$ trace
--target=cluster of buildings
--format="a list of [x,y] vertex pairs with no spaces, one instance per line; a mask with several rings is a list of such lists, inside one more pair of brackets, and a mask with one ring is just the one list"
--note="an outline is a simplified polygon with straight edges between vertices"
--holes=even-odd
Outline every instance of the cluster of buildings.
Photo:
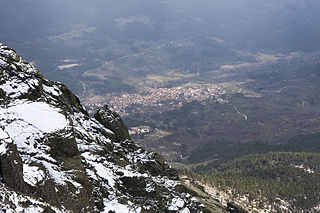
[[128,131],[129,133],[129,135],[135,135],[146,134],[150,132],[151,130],[152,129],[148,126],[139,126],[137,127],[129,127]]
[[[170,110],[182,107],[184,103],[188,102],[197,101],[202,101],[206,100],[211,99],[215,100],[219,102],[225,101],[220,97],[225,93],[219,85],[211,85],[209,86],[198,86],[197,88],[191,87],[185,87],[163,88],[157,88],[151,89],[148,93],[134,94],[124,94],[120,96],[116,96],[109,98],[106,102],[110,109],[117,112],[122,116],[126,116],[130,113],[135,112],[135,109],[128,109],[130,106],[135,105],[153,107],[166,107]],[[102,104],[94,103],[95,106],[104,105]]]

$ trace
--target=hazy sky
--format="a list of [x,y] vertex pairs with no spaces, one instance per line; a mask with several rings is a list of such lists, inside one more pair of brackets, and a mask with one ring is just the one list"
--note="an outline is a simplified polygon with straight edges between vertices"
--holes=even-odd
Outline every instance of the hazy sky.
[[29,41],[69,32],[75,26],[83,24],[103,33],[118,31],[117,34],[123,32],[122,36],[126,36],[126,30],[136,30],[136,35],[141,36],[140,31],[145,31],[156,39],[169,38],[173,40],[177,38],[197,34],[212,34],[222,39],[240,43],[250,40],[256,45],[258,40],[269,42],[265,45],[275,46],[280,43],[289,45],[297,43],[303,44],[299,48],[305,47],[313,49],[312,43],[320,36],[320,1],[316,0],[263,0],[259,1],[251,0],[122,0],[2,0],[1,4],[3,9],[0,14],[0,40],[5,43]]

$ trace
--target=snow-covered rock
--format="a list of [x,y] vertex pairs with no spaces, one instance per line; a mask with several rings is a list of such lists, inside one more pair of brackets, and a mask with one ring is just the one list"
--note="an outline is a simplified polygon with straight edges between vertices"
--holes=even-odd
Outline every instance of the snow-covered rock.
[[2,184],[0,182],[0,212],[2,213],[9,212],[13,212],[36,213],[51,212],[60,213],[64,212],[68,212],[67,210],[63,209],[61,210],[49,204],[29,196],[23,195],[20,193],[14,191],[6,187]]

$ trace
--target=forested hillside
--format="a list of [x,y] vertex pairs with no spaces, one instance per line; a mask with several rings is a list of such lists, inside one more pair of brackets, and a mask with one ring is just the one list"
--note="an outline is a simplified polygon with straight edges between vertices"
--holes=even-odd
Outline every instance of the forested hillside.
[[320,153],[292,152],[270,152],[268,153],[247,155],[227,162],[214,169],[208,171],[201,175],[196,175],[193,173],[187,173],[192,177],[204,183],[208,183],[222,191],[227,192],[235,199],[241,200],[244,205],[254,206],[255,205],[261,208],[265,208],[269,205],[278,212],[284,211],[286,209],[292,212],[300,212],[304,211],[311,212],[315,212],[319,211],[320,195]]

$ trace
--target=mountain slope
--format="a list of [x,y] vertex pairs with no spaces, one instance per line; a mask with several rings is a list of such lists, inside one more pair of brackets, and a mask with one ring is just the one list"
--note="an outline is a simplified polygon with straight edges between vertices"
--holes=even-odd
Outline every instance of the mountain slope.
[[[194,193],[179,182],[175,171],[165,164],[161,156],[146,150],[132,141],[120,117],[106,107],[100,108],[94,118],[90,118],[75,95],[62,84],[45,79],[35,67],[21,58],[15,51],[0,43],[0,174],[2,182],[1,189],[4,193],[4,197],[13,193],[15,198],[10,201],[11,205],[1,206],[1,210],[10,209],[18,209],[22,206],[27,209],[31,206],[39,208],[38,212],[58,209],[62,211],[83,212],[189,212],[209,212],[207,208],[199,202]],[[211,211],[222,212],[226,211],[217,203],[211,206]],[[34,203],[28,196],[33,197]]]
[[202,181],[213,186],[230,195],[231,199],[240,203],[251,212],[260,212],[264,211],[269,212],[320,212],[320,182],[319,184],[320,174],[319,170],[320,164],[320,154],[315,152],[267,152],[269,153],[252,154],[243,156],[225,163],[214,169],[206,170],[206,174],[202,177]]

